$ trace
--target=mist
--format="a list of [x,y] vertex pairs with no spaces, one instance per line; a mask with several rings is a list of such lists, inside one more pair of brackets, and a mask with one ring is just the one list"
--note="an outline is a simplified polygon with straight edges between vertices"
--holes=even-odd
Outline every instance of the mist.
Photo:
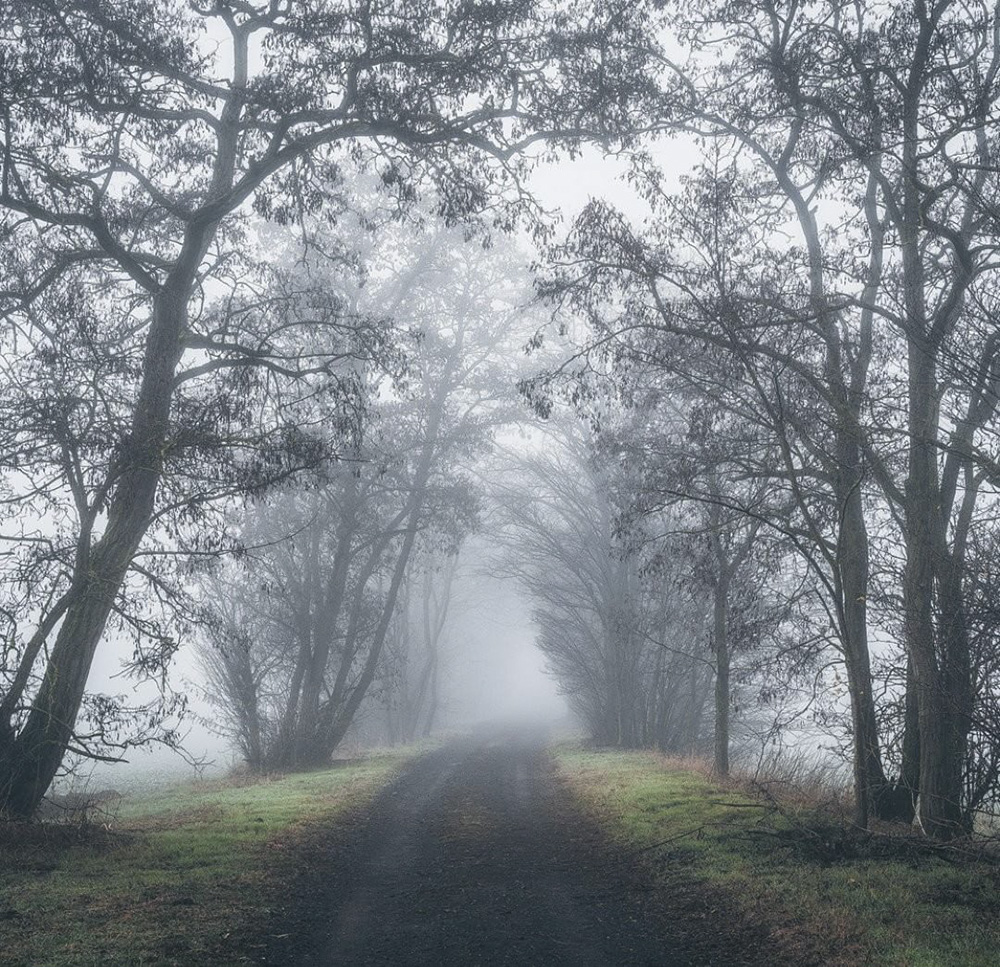
[[994,967],[1000,929],[986,914],[1000,905],[1000,209],[1000,7],[932,0],[861,3],[706,0],[434,0],[1,0],[0,7],[0,924],[0,967],[299,965],[740,965]]
[[[509,582],[490,576],[488,572],[471,570],[467,575],[460,575],[454,617],[449,623],[446,648],[451,666],[445,700],[445,723],[456,729],[476,724],[523,721],[527,724],[565,724],[569,711],[555,678],[535,644],[537,632],[531,617],[531,602]],[[489,551],[483,542],[476,542],[468,553],[472,568],[488,565]]]

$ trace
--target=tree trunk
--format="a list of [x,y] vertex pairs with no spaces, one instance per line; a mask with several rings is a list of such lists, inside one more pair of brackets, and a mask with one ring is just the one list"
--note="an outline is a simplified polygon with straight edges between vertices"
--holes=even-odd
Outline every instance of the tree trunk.
[[[314,612],[311,631],[312,651],[306,664],[292,753],[292,765],[310,764],[315,756],[313,750],[319,726],[321,692],[327,679],[330,656],[344,602],[353,554],[352,544],[357,522],[357,481],[351,472],[348,477],[341,522],[337,530],[337,542],[328,585]],[[319,570],[319,548],[316,549],[316,566]]]
[[704,697],[700,686],[698,673],[699,667],[698,661],[693,658],[689,660],[688,679],[689,704],[684,740],[683,751],[693,755],[698,754],[704,708]]
[[920,730],[916,680],[912,660],[908,658],[904,702],[904,729],[902,741],[900,776],[896,788],[898,817],[912,823],[916,813],[916,805],[919,792],[920,757]]
[[[925,834],[942,841],[963,834],[962,783],[968,722],[968,646],[961,595],[961,580],[944,546],[945,529],[939,502],[937,455],[934,445],[938,424],[935,364],[933,354],[911,336],[909,359],[909,471],[906,484],[905,538],[907,557],[904,575],[904,627],[908,651],[912,660],[920,736],[919,819]],[[934,621],[935,586],[941,622],[936,630]]]
[[439,662],[435,655],[431,676],[431,687],[427,712],[422,733],[422,738],[428,738],[432,733],[440,706],[440,683]]
[[728,626],[730,575],[725,569],[717,578],[713,592],[713,645],[715,660],[715,687],[714,698],[715,710],[714,749],[714,772],[720,776],[728,776],[730,771],[729,755],[730,735],[730,656],[728,637]]
[[[428,487],[438,452],[439,437],[449,385],[445,377],[429,407],[425,440],[412,482],[411,496],[406,509],[406,529],[392,575],[381,617],[374,633],[371,647],[360,676],[341,707],[329,706],[333,716],[321,731],[322,750],[329,756],[345,736],[375,676],[380,658],[419,529]],[[449,365],[446,377],[450,376],[455,359]]]
[[[848,363],[839,326],[839,311],[832,308],[826,292],[822,239],[813,208],[784,168],[778,180],[794,204],[809,254],[810,301],[822,328],[825,345],[824,374],[832,395],[834,407],[834,492],[841,517],[836,533],[836,556],[834,580],[851,705],[853,734],[854,822],[866,829],[872,804],[881,803],[887,787],[882,761],[872,689],[867,623],[867,602],[869,571],[869,545],[861,489],[863,476],[861,411],[872,351],[871,334],[872,312],[862,312],[861,331],[855,358]],[[865,201],[872,244],[865,295],[873,299],[882,273],[884,232],[878,219],[876,204],[877,180],[870,178]]]
[[181,278],[155,296],[152,322],[144,360],[143,377],[130,433],[112,471],[119,479],[109,508],[106,532],[82,559],[85,577],[80,581],[81,593],[68,608],[53,645],[40,688],[21,733],[10,741],[0,756],[0,811],[15,816],[33,815],[59,769],[71,739],[93,660],[114,602],[152,517],[168,431],[175,370],[180,357],[180,338],[187,320],[187,294],[192,280]]
[[869,571],[869,544],[859,481],[846,478],[846,472],[860,473],[857,445],[848,437],[838,487],[843,509],[837,544],[837,584],[842,612],[842,640],[851,709],[853,739],[854,823],[861,828],[867,828],[871,813],[888,819],[890,803],[887,797],[889,789],[883,766],[873,692],[867,624],[867,602]]

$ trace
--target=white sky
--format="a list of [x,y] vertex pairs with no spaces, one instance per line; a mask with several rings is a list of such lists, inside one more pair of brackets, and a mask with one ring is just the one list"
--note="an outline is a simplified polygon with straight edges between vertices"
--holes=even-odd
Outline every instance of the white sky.
[[[563,227],[567,227],[579,210],[592,198],[603,198],[609,200],[636,222],[641,222],[645,214],[645,206],[625,180],[628,168],[627,162],[622,158],[604,155],[599,148],[590,145],[574,160],[540,166],[533,174],[530,185],[533,192],[546,208],[562,210]],[[673,190],[678,187],[680,176],[692,169],[698,159],[697,148],[689,138],[677,137],[654,144],[653,150],[664,176],[666,189]]]

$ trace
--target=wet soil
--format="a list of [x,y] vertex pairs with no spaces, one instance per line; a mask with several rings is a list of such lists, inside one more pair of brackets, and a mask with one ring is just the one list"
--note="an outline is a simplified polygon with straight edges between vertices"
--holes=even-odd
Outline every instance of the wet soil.
[[667,897],[633,861],[610,846],[593,823],[577,811],[567,790],[558,782],[539,736],[518,732],[495,732],[450,744],[417,760],[379,796],[370,810],[296,846],[298,877],[283,897],[274,902],[252,960],[280,967],[515,967],[761,967],[780,963],[763,930],[734,916],[723,899],[679,878]]

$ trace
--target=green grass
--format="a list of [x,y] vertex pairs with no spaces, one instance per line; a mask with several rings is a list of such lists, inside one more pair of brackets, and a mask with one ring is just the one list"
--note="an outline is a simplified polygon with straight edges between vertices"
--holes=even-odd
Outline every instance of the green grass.
[[748,920],[768,923],[773,937],[795,958],[795,950],[825,964],[852,967],[1000,967],[1000,874],[995,866],[967,861],[951,862],[903,841],[883,837],[861,844],[845,836],[856,847],[837,852],[837,830],[812,807],[801,804],[774,812],[752,796],[717,784],[708,775],[675,766],[652,753],[589,752],[562,747],[555,752],[560,771],[582,806],[626,849],[636,850],[636,861],[653,867],[668,897],[671,880],[694,880],[723,892]]
[[245,947],[245,937],[268,916],[267,898],[280,896],[281,886],[294,875],[295,844],[335,822],[339,816],[365,804],[397,771],[406,755],[394,752],[332,769],[244,783],[229,780],[186,784],[145,797],[124,800],[108,829],[37,825],[0,827],[4,862],[0,871],[0,966],[5,967],[183,967],[248,962],[246,949],[239,957],[225,951]]

